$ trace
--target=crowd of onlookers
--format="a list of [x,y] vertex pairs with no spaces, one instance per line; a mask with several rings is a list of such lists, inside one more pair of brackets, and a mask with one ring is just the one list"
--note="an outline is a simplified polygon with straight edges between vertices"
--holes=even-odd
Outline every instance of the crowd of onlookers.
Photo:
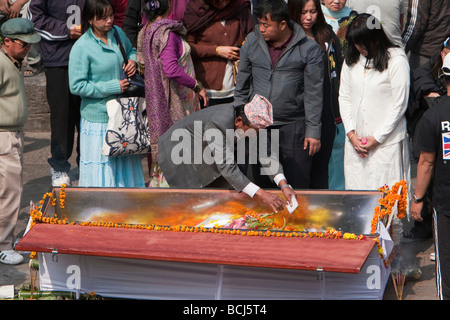
[[[404,180],[411,186],[410,167],[411,159],[418,160],[420,152],[412,142],[423,114],[447,96],[445,58],[450,50],[450,3],[446,0],[423,1],[383,0],[126,0],[0,0],[3,52],[29,76],[45,72],[47,97],[51,115],[51,154],[49,161],[53,187],[71,183],[69,158],[75,145],[80,186],[101,187],[125,187],[168,186],[158,162],[158,140],[174,123],[192,114],[214,106],[227,105],[241,106],[250,102],[256,94],[267,98],[273,106],[273,122],[268,129],[269,133],[276,130],[280,137],[278,155],[285,179],[295,189],[372,190]],[[142,155],[107,157],[100,152],[108,122],[106,102],[123,94],[130,85],[129,78],[137,72],[145,79],[145,99],[152,148],[147,157],[149,177],[142,175]],[[432,237],[432,186],[419,202],[424,202],[421,217],[412,230],[402,231],[401,221],[394,221],[394,243],[402,236],[414,239]],[[21,260],[11,249],[11,232],[0,227],[0,261],[11,264]],[[7,34],[20,34],[26,26],[14,22],[19,17],[31,21],[41,40],[28,42]],[[245,169],[259,187],[278,187],[260,173],[258,164]],[[124,63],[114,32],[121,38],[129,62]],[[0,224],[15,224],[17,207]],[[21,56],[12,49],[21,40]],[[7,124],[2,124],[0,134],[10,131]],[[3,81],[0,85],[0,101],[3,94]],[[21,188],[10,194],[21,194]],[[415,190],[409,190],[411,198]]]

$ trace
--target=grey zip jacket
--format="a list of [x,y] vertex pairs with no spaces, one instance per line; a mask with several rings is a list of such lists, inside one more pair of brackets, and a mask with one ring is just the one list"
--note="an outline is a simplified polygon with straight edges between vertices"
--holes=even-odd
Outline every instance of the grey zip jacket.
[[253,98],[254,94],[259,94],[266,97],[272,103],[274,116],[273,126],[277,126],[305,120],[306,128],[305,137],[310,138],[321,139],[321,120],[323,101],[323,50],[314,40],[307,38],[301,26],[291,21],[294,37],[280,57],[275,66],[272,65],[267,42],[263,38],[258,26],[247,37],[240,51],[239,69],[235,91],[235,105],[245,104]]

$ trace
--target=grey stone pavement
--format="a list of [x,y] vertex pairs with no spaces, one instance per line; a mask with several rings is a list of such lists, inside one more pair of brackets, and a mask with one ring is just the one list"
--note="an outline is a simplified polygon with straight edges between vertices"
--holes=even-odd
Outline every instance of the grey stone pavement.
[[[25,129],[24,178],[24,188],[19,219],[16,228],[16,235],[19,239],[23,234],[29,219],[29,209],[30,201],[38,203],[45,192],[51,190],[51,181],[49,167],[47,160],[50,154],[50,135],[48,123],[48,107],[45,100],[45,77],[41,74],[32,78],[27,78],[27,87],[30,104],[30,117]],[[433,240],[402,243],[402,257],[404,262],[412,267],[420,268],[422,272],[420,278],[416,280],[408,279],[405,284],[403,300],[437,300],[435,280],[435,264],[430,259],[430,255],[434,250]],[[30,271],[28,266],[29,258],[29,253],[23,253],[25,259],[23,263],[19,265],[11,266],[0,263],[0,286],[14,285],[16,291],[20,289],[24,283],[30,283]],[[384,300],[397,300],[392,282],[390,279],[385,290]],[[76,152],[70,160],[72,164],[71,175],[76,178],[77,172],[75,161]],[[409,228],[412,222],[405,222],[405,228]],[[415,169],[412,173],[415,183]],[[73,185],[77,185],[76,179]]]

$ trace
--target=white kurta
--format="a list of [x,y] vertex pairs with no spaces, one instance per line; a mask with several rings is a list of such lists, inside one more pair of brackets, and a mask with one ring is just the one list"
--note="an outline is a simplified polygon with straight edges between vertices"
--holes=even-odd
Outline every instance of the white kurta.
[[390,58],[388,68],[382,72],[375,70],[369,60],[369,68],[365,68],[367,59],[361,55],[359,62],[351,66],[344,64],[341,75],[339,103],[342,120],[347,133],[353,130],[361,137],[373,136],[380,144],[370,152],[367,158],[360,158],[350,142],[347,138],[345,144],[344,165],[345,185],[346,190],[376,190],[385,185],[392,187],[397,181],[406,180],[410,188],[410,167],[405,114],[409,97],[410,73],[408,61],[403,49],[393,47],[390,51]]
[[[365,68],[367,59],[362,56],[358,62],[350,67],[344,63],[341,75],[340,94],[339,98],[340,110],[346,133],[353,130],[361,137],[372,136],[381,144],[370,152],[368,158],[360,158],[347,138],[344,159],[344,166],[346,189],[369,190],[375,190],[386,184],[390,186],[403,179],[409,179],[409,156],[407,146],[406,119],[404,115],[406,111],[409,96],[410,74],[408,61],[403,49],[393,48],[389,50],[391,55],[388,68],[381,73],[373,68]],[[373,66],[369,60],[369,67]]]

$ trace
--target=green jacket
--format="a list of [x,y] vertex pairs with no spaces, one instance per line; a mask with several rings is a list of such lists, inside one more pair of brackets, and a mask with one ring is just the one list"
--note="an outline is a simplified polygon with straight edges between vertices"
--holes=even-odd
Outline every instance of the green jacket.
[[28,118],[28,106],[24,82],[23,72],[16,67],[12,62],[4,53],[0,51],[0,131],[18,131],[22,129]]

